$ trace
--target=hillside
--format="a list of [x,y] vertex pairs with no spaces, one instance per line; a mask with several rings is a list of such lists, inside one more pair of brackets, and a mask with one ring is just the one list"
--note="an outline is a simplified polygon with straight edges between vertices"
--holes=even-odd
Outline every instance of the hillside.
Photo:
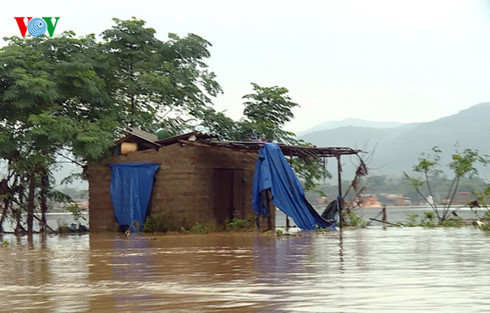
[[[413,165],[422,152],[429,152],[432,147],[437,145],[444,153],[440,164],[445,165],[450,162],[450,156],[455,150],[455,145],[459,146],[460,151],[468,148],[477,149],[483,154],[490,154],[490,102],[479,104],[453,115],[430,122],[407,124],[391,128],[347,126],[317,131],[304,134],[300,138],[318,146],[346,146],[363,149],[365,151],[374,153],[369,165],[372,175],[387,175],[400,176],[405,171],[410,172]],[[490,169],[481,169],[481,174],[485,175],[490,178]]]
[[337,121],[327,121],[319,124],[313,127],[306,131],[300,132],[299,135],[330,129],[332,129],[349,126],[361,127],[382,128],[390,128],[404,125],[403,123],[395,122],[387,122],[369,121],[361,119],[350,118],[345,120]]

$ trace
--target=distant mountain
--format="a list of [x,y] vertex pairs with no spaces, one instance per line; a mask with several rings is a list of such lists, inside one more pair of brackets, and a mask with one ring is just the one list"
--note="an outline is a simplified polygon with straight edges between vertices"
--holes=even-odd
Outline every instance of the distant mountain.
[[[455,145],[459,146],[459,151],[469,148],[476,149],[482,154],[490,154],[490,101],[473,106],[456,114],[430,122],[407,124],[389,128],[371,127],[346,126],[311,132],[298,136],[302,139],[318,146],[346,146],[361,149],[372,154],[372,158],[368,165],[371,169],[371,175],[386,175],[401,176],[404,171],[411,172],[412,167],[422,152],[428,153],[433,146],[438,146],[444,153],[441,159],[441,164],[445,168],[451,159],[451,154],[456,151]],[[479,173],[490,177],[490,168],[482,168]]]
[[364,127],[379,128],[388,128],[397,127],[403,125],[403,123],[395,122],[385,122],[369,121],[361,119],[351,118],[338,121],[327,121],[317,125],[312,128],[302,132],[299,132],[299,134],[303,134],[312,133],[312,132],[325,130],[348,126]]

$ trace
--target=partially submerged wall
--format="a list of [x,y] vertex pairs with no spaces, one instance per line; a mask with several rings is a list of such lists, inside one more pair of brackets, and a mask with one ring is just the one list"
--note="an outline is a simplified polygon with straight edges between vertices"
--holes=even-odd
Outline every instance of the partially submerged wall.
[[[155,176],[155,182],[150,207],[151,213],[162,212],[166,214],[170,223],[175,226],[181,225],[188,228],[197,221],[211,230],[222,230],[224,226],[223,218],[229,217],[228,207],[226,203],[231,202],[234,217],[243,218],[253,217],[254,213],[251,206],[252,198],[252,185],[256,159],[258,155],[254,152],[248,152],[193,143],[189,144],[176,143],[156,150],[151,149],[114,157],[111,163],[141,162],[154,162],[161,165]],[[107,163],[96,166],[91,166],[88,171],[89,179],[89,195],[90,225],[91,231],[113,231],[117,229],[110,194],[111,170]],[[272,227],[274,227],[274,210],[272,210]],[[267,221],[261,221],[261,226],[267,226]],[[228,181],[234,186],[228,188]],[[230,200],[230,191],[232,195]]]

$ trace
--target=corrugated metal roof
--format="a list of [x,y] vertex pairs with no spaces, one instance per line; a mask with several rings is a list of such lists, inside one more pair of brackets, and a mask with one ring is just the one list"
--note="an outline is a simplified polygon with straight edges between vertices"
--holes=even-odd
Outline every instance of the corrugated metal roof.
[[162,146],[169,145],[177,142],[181,140],[191,140],[189,141],[202,140],[209,139],[214,137],[213,135],[205,134],[204,134],[198,131],[193,131],[187,133],[170,137],[160,140],[158,140],[155,142]]
[[[194,142],[197,144],[203,144],[218,147],[240,150],[257,151],[263,146],[264,142],[258,141],[213,141],[208,139],[214,138],[214,136],[209,134],[204,134],[198,131],[194,131],[158,140],[157,136],[135,128],[130,128],[124,131],[129,134],[115,143],[119,144],[126,141],[130,141],[136,138],[143,140],[156,148],[173,144],[178,142],[182,143],[187,142]],[[341,155],[351,155],[359,153],[363,151],[345,147],[327,147],[305,146],[291,146],[282,144],[278,144],[285,156],[298,156],[303,158],[314,157],[337,157]]]
[[133,128],[129,128],[129,129],[128,133],[134,135],[138,137],[146,140],[150,142],[156,142],[158,139],[156,135],[154,134],[149,133],[139,129]]
[[[363,151],[346,147],[327,147],[305,146],[293,146],[281,144],[277,144],[280,148],[285,156],[296,156],[301,158],[320,157],[338,157],[342,155],[357,155]],[[177,141],[183,144],[191,144],[239,150],[246,152],[257,152],[264,144],[264,142],[256,141],[222,141],[198,140],[189,142],[186,139]]]
[[149,133],[139,129],[133,128],[129,128],[123,130],[127,135],[115,142],[119,145],[124,142],[127,142],[142,141],[148,144],[152,147],[159,147],[160,145],[156,142],[158,139],[156,135]]

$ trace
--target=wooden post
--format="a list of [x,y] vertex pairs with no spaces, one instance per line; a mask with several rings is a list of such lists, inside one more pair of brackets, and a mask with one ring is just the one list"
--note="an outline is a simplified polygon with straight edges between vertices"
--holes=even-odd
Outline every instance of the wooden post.
[[336,158],[337,158],[338,168],[338,195],[337,199],[338,203],[339,219],[339,227],[341,230],[343,225],[342,208],[341,202],[342,198],[342,193],[341,178],[341,174],[342,170],[341,163],[340,155],[337,155]]
[[[286,215],[286,231],[289,231],[290,226],[290,222],[289,217],[286,213],[285,217]],[[289,159],[289,163],[291,166],[292,168],[293,156],[292,151],[290,151]]]

